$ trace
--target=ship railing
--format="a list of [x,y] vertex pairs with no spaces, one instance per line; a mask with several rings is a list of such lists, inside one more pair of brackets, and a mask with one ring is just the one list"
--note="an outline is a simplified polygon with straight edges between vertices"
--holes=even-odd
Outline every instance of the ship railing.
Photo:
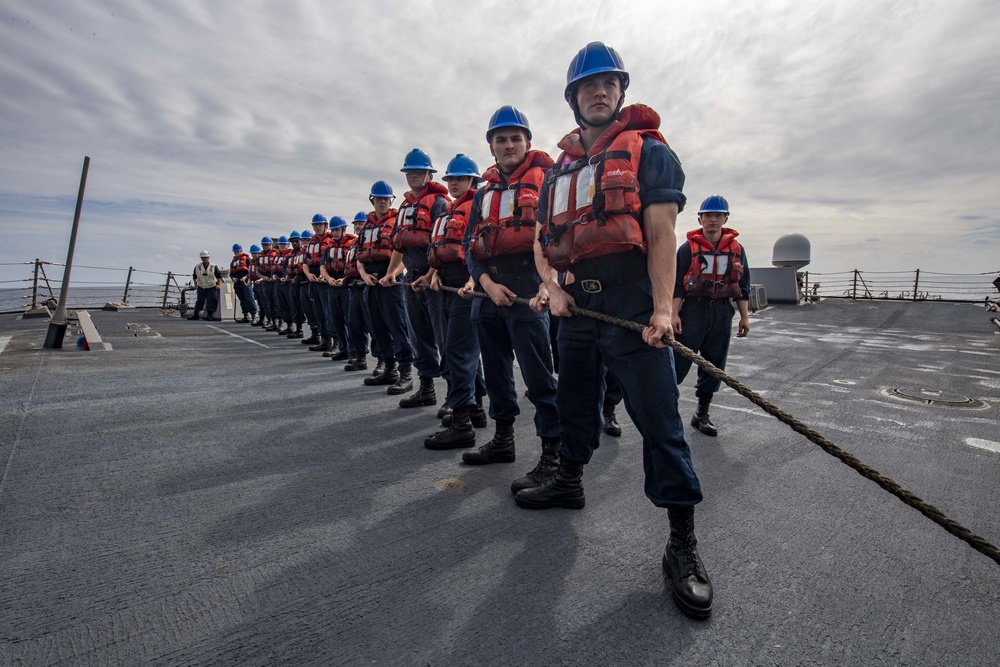
[[799,284],[803,300],[808,301],[820,298],[837,298],[875,300],[974,302],[982,303],[987,297],[997,296],[998,291],[993,282],[1000,270],[980,273],[942,273],[925,271],[918,269],[911,272],[876,272],[856,270],[839,272],[799,272]]
[[[67,307],[73,309],[100,308],[111,302],[139,308],[172,309],[184,301],[182,288],[177,273],[144,270],[133,267],[111,267],[75,265],[72,284],[67,294]],[[58,301],[62,285],[62,272],[64,264],[36,259],[31,262],[0,264],[0,274],[6,278],[0,281],[0,313],[16,313],[47,306],[51,309]],[[12,267],[25,267],[24,277],[15,278],[17,270]]]

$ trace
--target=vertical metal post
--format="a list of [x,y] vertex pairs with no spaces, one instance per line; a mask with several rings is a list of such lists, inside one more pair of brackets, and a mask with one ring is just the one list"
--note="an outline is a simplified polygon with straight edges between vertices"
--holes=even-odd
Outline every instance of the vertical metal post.
[[920,271],[918,268],[915,272],[915,276],[912,301],[917,301],[917,292],[919,284],[919,277]]
[[128,303],[129,290],[131,277],[135,267],[130,266],[127,275],[124,293],[122,301],[126,304]]
[[47,349],[61,348],[68,322],[66,306],[66,301],[70,283],[70,277],[84,195],[90,160],[89,156],[85,156],[83,166],[78,196],[65,268],[60,291],[60,296],[56,310],[52,317],[43,347]]
[[37,308],[38,304],[37,300],[38,298],[38,284],[39,270],[41,262],[37,257],[34,263],[33,276],[32,294],[31,309]]
[[852,299],[857,299],[857,285],[859,271],[855,268],[854,273]]
[[163,296],[162,303],[161,307],[165,309],[167,305],[169,290],[170,282],[172,278],[172,272],[168,271],[167,276],[165,283]]
[[805,270],[804,275],[803,289],[804,297],[804,302],[811,302],[811,297],[809,277],[809,272]]

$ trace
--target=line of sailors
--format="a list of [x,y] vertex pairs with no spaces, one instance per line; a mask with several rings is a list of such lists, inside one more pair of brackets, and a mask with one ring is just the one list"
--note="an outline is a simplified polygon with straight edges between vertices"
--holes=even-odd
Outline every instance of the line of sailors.
[[[616,50],[595,41],[582,49],[570,65],[564,94],[579,126],[558,144],[563,151],[557,160],[532,148],[528,119],[515,107],[501,106],[491,118],[485,135],[496,163],[482,173],[471,158],[459,153],[448,163],[442,184],[434,181],[430,156],[415,147],[401,165],[409,188],[396,209],[392,187],[384,180],[374,183],[368,196],[374,210],[355,215],[353,234],[342,217],[313,216],[312,229],[252,246],[249,257],[236,245],[231,270],[247,322],[303,343],[344,365],[344,372],[367,371],[369,351],[377,361],[364,385],[383,386],[407,408],[437,405],[434,379],[444,378],[448,392],[437,414],[446,428],[423,440],[433,450],[465,448],[461,459],[470,466],[516,461],[514,424],[520,412],[513,374],[515,359],[534,409],[533,420],[541,451],[536,467],[510,484],[518,506],[534,509],[584,507],[583,468],[598,447],[602,427],[620,435],[613,408],[622,398],[642,437],[646,495],[655,505],[669,510],[670,536],[662,559],[674,597],[686,614],[703,619],[712,611],[712,587],[696,549],[694,506],[703,498],[677,409],[677,377],[688,370],[678,367],[662,339],[675,331],[731,327],[731,299],[740,298],[746,259],[732,232],[723,229],[729,206],[721,197],[707,199],[698,218],[703,225],[678,254],[674,234],[676,216],[685,203],[683,169],[659,131],[659,115],[645,105],[622,106],[629,77]],[[608,324],[569,315],[573,305],[648,324],[640,336]],[[692,423],[707,434],[709,395],[719,389],[699,380],[699,414]],[[697,301],[700,327],[683,319],[688,297]],[[494,421],[494,436],[477,450],[475,428],[486,427]],[[674,260],[687,262],[672,285]],[[558,326],[558,356],[554,360],[552,331]],[[747,331],[745,304],[741,309],[741,335]],[[469,298],[477,287],[490,298]],[[702,220],[702,213],[716,220],[710,229]],[[488,418],[482,397],[489,396]]]

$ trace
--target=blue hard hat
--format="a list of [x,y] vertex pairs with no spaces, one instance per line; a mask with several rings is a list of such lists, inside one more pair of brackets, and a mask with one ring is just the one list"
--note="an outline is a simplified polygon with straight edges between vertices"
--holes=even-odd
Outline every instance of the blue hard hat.
[[301,239],[301,235],[300,232],[296,231],[292,231],[289,236],[289,241],[294,240]]
[[433,168],[430,157],[424,152],[414,147],[405,157],[403,166],[401,170],[403,172],[411,170],[425,170],[436,174],[436,170]]
[[250,252],[253,254],[258,254],[262,252],[262,248],[259,246],[255,244],[254,244],[250,246]]
[[238,243],[233,245],[232,249],[234,253],[238,252],[242,252],[242,246]]
[[383,180],[381,180],[374,183],[371,189],[370,197],[386,197],[393,198],[394,196],[392,188],[390,184]]
[[494,130],[504,127],[518,127],[525,130],[527,139],[530,141],[532,137],[528,121],[525,115],[513,106],[508,105],[500,108],[494,113],[490,120],[486,137],[488,142],[491,142],[492,134]]
[[278,240],[278,244],[289,244],[289,238],[286,236],[280,236]]
[[367,220],[367,215],[364,211],[360,211],[354,216],[353,223],[365,223]]
[[595,41],[588,44],[578,52],[571,62],[567,74],[567,82],[564,95],[567,100],[571,98],[576,83],[589,76],[600,73],[609,72],[617,73],[621,80],[622,93],[629,87],[629,74],[624,68],[623,60],[616,50],[599,41]]
[[272,240],[268,237],[264,236],[261,240],[261,245],[273,245]]
[[448,163],[444,179],[445,180],[451,177],[463,177],[472,176],[480,181],[484,180],[480,177],[480,172],[476,162],[464,154],[458,154]]
[[729,206],[727,201],[723,196],[715,194],[710,196],[703,201],[698,212],[699,214],[704,213],[716,212],[729,214]]
[[301,234],[301,240],[306,240],[310,239],[313,235],[312,231],[308,230],[304,230]]
[[342,228],[347,226],[347,222],[343,217],[339,216],[331,216],[330,221],[330,226],[331,230],[333,229]]
[[315,214],[312,219],[312,225],[321,224],[327,224],[327,218],[320,214]]

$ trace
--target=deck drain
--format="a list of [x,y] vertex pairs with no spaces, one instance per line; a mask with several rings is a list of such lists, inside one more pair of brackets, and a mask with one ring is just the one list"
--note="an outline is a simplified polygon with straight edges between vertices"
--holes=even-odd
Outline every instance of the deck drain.
[[912,401],[920,402],[928,405],[944,407],[975,408],[985,407],[985,403],[961,394],[924,388],[910,387],[899,387],[886,390],[887,395]]
[[439,491],[454,492],[459,491],[465,487],[467,483],[459,478],[447,478],[436,481],[433,486]]

